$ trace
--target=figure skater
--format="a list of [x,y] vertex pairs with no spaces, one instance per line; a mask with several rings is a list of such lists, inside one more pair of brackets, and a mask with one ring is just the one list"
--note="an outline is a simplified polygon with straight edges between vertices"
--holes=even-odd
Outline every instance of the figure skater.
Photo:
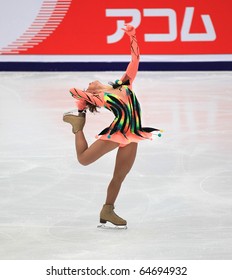
[[[151,131],[156,131],[163,132],[159,129],[146,127],[142,127],[141,122],[141,111],[140,106],[135,94],[132,90],[132,85],[138,70],[140,54],[134,27],[130,25],[125,25],[124,31],[129,36],[130,40],[131,60],[122,78],[109,85],[105,85],[97,81],[90,82],[86,92],[76,88],[72,88],[70,92],[73,97],[77,99],[77,109],[64,114],[63,120],[72,125],[72,131],[75,135],[75,141],[77,157],[79,163],[86,166],[92,163],[108,152],[118,148],[113,176],[108,187],[105,203],[100,213],[100,223],[104,225],[109,222],[117,226],[126,226],[127,221],[118,216],[114,211],[114,205],[124,179],[131,169],[135,160],[138,142],[144,139],[151,139],[152,135]],[[98,107],[104,107],[113,113],[115,117],[112,123],[106,128],[98,134],[97,139],[89,148],[83,132],[83,128],[85,124],[86,109],[92,112],[96,111]],[[159,132],[158,136],[162,136]]]

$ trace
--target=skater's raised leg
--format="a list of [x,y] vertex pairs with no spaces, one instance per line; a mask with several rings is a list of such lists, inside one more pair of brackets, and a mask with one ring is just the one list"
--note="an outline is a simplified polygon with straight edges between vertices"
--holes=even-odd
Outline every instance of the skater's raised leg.
[[119,143],[114,142],[110,141],[96,140],[89,148],[83,130],[85,123],[85,115],[87,115],[83,112],[79,112],[78,110],[73,110],[75,111],[71,111],[64,114],[63,119],[66,122],[72,125],[72,131],[75,135],[75,142],[77,157],[78,161],[83,165],[88,165],[92,163],[98,159],[105,154],[111,151],[119,146]]
[[92,163],[98,159],[105,154],[111,151],[119,146],[119,144],[115,142],[100,140],[96,140],[89,148],[83,132],[84,131],[80,131],[75,135],[76,139],[76,150],[78,161],[83,165],[88,165]]

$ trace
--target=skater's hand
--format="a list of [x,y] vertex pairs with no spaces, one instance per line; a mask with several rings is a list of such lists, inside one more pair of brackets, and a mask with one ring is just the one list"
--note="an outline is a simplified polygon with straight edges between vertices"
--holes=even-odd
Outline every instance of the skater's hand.
[[135,28],[131,25],[125,24],[125,27],[127,28],[122,28],[122,30],[124,30],[126,34],[130,36],[135,35]]

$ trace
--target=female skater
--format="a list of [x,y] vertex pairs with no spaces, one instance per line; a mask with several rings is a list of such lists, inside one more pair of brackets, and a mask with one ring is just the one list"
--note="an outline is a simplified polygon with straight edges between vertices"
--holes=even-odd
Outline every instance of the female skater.
[[[91,164],[105,154],[116,148],[118,148],[113,176],[108,186],[106,200],[100,213],[100,223],[104,224],[110,222],[117,226],[126,226],[127,222],[114,212],[114,204],[119,193],[121,185],[128,173],[131,169],[135,159],[137,150],[137,145],[140,140],[147,139],[151,139],[152,131],[162,131],[154,128],[142,127],[141,122],[141,112],[139,103],[132,89],[132,84],[138,70],[139,62],[139,49],[135,33],[135,28],[127,24],[124,30],[130,39],[131,56],[131,60],[125,73],[120,80],[117,80],[109,85],[105,85],[97,81],[91,82],[86,91],[74,88],[70,90],[71,95],[78,100],[77,105],[78,109],[64,114],[63,120],[72,125],[72,130],[75,135],[76,150],[78,161],[83,165]],[[104,107],[112,112],[115,117],[112,123],[97,136],[97,139],[89,148],[83,132],[85,121],[86,108],[93,112],[98,107]],[[159,132],[158,136],[162,136]]]

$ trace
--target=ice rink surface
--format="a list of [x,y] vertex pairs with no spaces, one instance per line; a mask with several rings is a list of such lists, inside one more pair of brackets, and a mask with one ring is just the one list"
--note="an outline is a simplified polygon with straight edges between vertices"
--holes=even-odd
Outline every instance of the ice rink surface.
[[[62,113],[75,107],[74,100],[68,92],[71,87],[87,88],[89,82],[96,80],[106,83],[121,77],[122,72],[75,72],[8,73],[0,72],[0,259],[17,260],[91,260],[148,260],[191,260],[223,260],[232,258],[232,91],[232,72],[139,72],[134,84],[134,89],[141,104],[143,125],[161,128],[166,131],[161,138],[154,136],[153,141],[144,141],[139,144],[138,155],[132,170],[125,181],[116,204],[116,212],[128,221],[128,230],[98,230],[99,212],[105,199],[106,188],[113,171],[116,150],[89,166],[81,166],[76,160],[74,144],[74,137],[68,124],[62,122]],[[85,133],[90,144],[95,140],[95,136],[113,120],[113,114],[102,108],[99,114],[92,115],[88,112]]]

